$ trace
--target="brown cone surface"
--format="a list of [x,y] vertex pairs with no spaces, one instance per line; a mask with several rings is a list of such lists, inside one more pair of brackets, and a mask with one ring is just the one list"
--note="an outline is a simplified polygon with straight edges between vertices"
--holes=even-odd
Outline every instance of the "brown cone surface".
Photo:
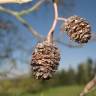
[[78,16],[72,16],[68,18],[67,21],[66,20],[64,24],[65,30],[71,39],[78,43],[87,43],[88,41],[91,37],[91,28],[88,22],[84,19]]
[[54,44],[50,44],[45,41],[41,43],[39,43],[37,44],[34,51],[33,50],[32,56],[32,60],[31,64],[32,68],[32,72],[33,76],[37,79],[50,79],[55,71],[57,70],[59,64],[60,58],[60,54],[58,49]]

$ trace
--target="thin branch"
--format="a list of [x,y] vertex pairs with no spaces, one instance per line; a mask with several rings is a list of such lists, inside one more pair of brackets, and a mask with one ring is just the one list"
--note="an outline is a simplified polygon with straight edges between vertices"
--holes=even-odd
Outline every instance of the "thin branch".
[[24,10],[23,10],[17,14],[19,14],[19,16],[21,16],[26,15],[31,12],[35,11],[38,7],[41,7],[39,6],[45,2],[43,1],[47,1],[45,0],[42,0],[38,1],[35,5],[28,9]]
[[53,1],[54,13],[54,20],[52,25],[48,33],[47,38],[47,39],[49,43],[53,41],[53,34],[57,23],[58,17],[58,13],[57,0],[55,0]]
[[33,29],[31,25],[27,23],[27,21],[22,18],[22,17],[18,15],[18,12],[10,10],[11,9],[7,9],[1,6],[0,7],[0,11],[4,12],[11,15],[17,17],[15,18],[21,22],[19,23],[22,23],[28,30],[32,32],[32,35],[40,39],[44,36],[41,36],[38,32]]
[[16,3],[21,4],[31,2],[33,0],[0,0],[0,4],[12,3]]
[[18,15],[18,12],[10,10],[11,9],[7,9],[1,6],[0,5],[0,10],[1,12],[5,12],[6,13],[14,16]]
[[62,17],[58,17],[58,20],[63,21],[65,22],[67,19]]
[[[14,15],[13,13],[14,13],[20,16],[24,16],[24,15],[27,15],[28,13],[35,11],[38,7],[40,7],[41,4],[43,3],[45,0],[41,0],[39,1],[33,6],[31,8],[24,10],[18,12],[18,11],[12,11],[13,10],[7,9],[5,10],[5,8],[3,8],[2,6],[0,6],[0,11],[4,10],[6,12],[8,13],[9,12],[9,13],[11,13],[12,15]],[[8,11],[8,12],[7,11]]]
[[70,44],[72,43],[62,42],[61,40],[57,39],[55,39],[56,42],[63,45],[68,47],[71,48],[81,48],[85,45],[79,44],[81,45]]
[[83,90],[80,94],[80,96],[84,96],[90,92],[91,90],[92,92],[92,88],[93,90],[96,85],[96,77],[93,78],[93,79],[86,84]]
[[40,34],[36,31],[36,30],[31,27],[33,26],[28,23],[27,22],[27,21],[22,18],[23,17],[17,16],[16,17],[28,30],[33,33],[31,34],[37,38],[37,39],[42,40],[40,39],[45,38]]
[[30,8],[19,12],[10,10],[11,9],[7,9],[1,6],[0,7],[0,11],[4,12],[11,15],[17,17],[15,18],[21,22],[19,23],[22,23],[28,30],[32,32],[32,35],[36,37],[36,38],[40,40],[41,39],[44,37],[40,34],[34,29],[32,27],[29,23],[26,23],[28,22],[21,17],[21,16],[26,15],[31,12],[35,10],[36,10],[36,8],[40,6],[45,0],[41,0],[39,1],[38,1],[35,5]]
[[93,32],[91,35],[91,41],[90,39],[91,42],[96,41],[96,32]]

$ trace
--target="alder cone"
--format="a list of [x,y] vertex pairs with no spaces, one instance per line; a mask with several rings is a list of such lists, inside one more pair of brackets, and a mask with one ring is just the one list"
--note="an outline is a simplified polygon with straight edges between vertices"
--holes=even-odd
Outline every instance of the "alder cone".
[[60,59],[60,54],[59,50],[56,46],[55,44],[49,43],[45,41],[41,43],[39,43],[37,44],[34,51],[33,50],[32,56],[32,60],[31,64],[32,68],[32,72],[33,76],[37,79],[46,79],[44,80],[49,79],[53,76],[53,74],[58,68],[59,63]]
[[88,41],[89,39],[90,41],[91,35],[91,28],[88,22],[84,19],[78,16],[72,16],[70,17],[66,20],[64,24],[64,28],[70,38],[71,39],[78,43],[87,43]]

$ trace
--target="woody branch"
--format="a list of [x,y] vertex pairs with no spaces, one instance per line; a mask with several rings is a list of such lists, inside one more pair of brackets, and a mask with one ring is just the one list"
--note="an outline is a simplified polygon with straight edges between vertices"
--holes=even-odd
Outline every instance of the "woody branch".
[[50,44],[53,40],[53,34],[57,23],[58,17],[58,9],[56,0],[53,0],[54,13],[54,20],[52,25],[48,33],[47,38],[47,40]]
[[33,0],[0,0],[0,4],[11,3],[16,3],[21,4],[31,2]]
[[94,88],[95,85],[96,87],[96,77],[94,77],[91,81],[87,83],[83,90],[80,94],[80,96],[84,96]]
[[48,42],[52,42],[53,40],[53,35],[56,25],[60,19],[61,22],[62,21],[64,21],[65,23],[66,19],[67,18],[59,17],[58,14],[58,4],[57,6],[58,0],[53,0],[54,13],[54,20],[52,25],[49,31],[47,36],[47,40]]

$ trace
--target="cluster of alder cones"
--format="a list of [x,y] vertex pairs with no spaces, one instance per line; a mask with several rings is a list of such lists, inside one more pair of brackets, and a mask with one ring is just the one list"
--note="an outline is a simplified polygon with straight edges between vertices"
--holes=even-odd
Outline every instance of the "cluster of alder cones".
[[[31,60],[32,72],[33,76],[37,79],[50,79],[53,75],[53,74],[58,68],[59,63],[60,59],[60,54],[59,50],[53,42],[51,43],[46,42],[48,41],[44,41],[42,42],[37,44],[32,54],[32,62]],[[88,22],[84,19],[78,16],[72,16],[68,18],[67,18],[65,22],[64,23],[64,31],[66,31],[69,37],[73,40],[78,43],[87,43],[88,41],[91,37],[91,28]]]

